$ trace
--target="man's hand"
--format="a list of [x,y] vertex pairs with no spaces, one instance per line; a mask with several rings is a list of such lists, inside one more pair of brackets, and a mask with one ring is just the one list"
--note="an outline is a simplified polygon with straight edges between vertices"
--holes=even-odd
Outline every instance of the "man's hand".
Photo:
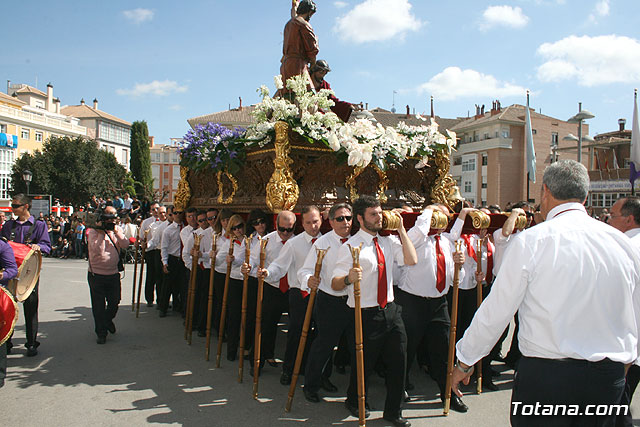
[[[452,377],[452,383],[451,388],[452,392],[459,397],[462,397],[462,393],[459,389],[459,383],[462,381],[464,385],[469,385],[470,378],[473,373],[473,369],[466,374],[459,369],[454,366]],[[468,366],[462,364],[461,366],[465,368]]]
[[168,266],[164,264],[163,265],[162,267],[164,274],[169,274]]
[[477,210],[473,208],[465,207],[460,212],[458,218],[459,219],[463,222],[466,218],[467,214],[475,210]]
[[362,268],[360,267],[352,267],[349,272],[348,277],[348,279],[349,283],[353,284],[357,281],[361,281],[362,279]]
[[454,263],[460,265],[464,264],[465,260],[466,260],[464,252],[460,251],[461,252],[455,252],[453,253],[453,257]]
[[485,273],[476,271],[475,274],[475,278],[477,283],[481,283],[485,278]]
[[309,277],[307,284],[309,288],[313,290],[318,288],[319,284],[321,280],[313,275]]
[[247,262],[243,263],[241,267],[241,271],[244,275],[248,275],[250,273],[251,267]]
[[190,253],[193,258],[199,258],[201,254],[199,250],[199,248],[194,246],[191,250]]
[[263,268],[258,268],[257,273],[257,277],[261,279],[266,279],[268,276],[268,270]]
[[226,256],[226,260],[227,264],[229,264],[233,263],[233,262],[235,258],[233,255],[231,255],[227,254]]
[[209,255],[211,259],[215,259],[217,254],[217,251],[211,250],[209,251]]
[[517,218],[521,215],[525,215],[525,210],[518,208],[514,208],[502,228],[502,235],[505,237],[509,237],[513,232]]
[[30,246],[33,250],[37,252],[41,252],[41,247],[37,244],[31,244]]

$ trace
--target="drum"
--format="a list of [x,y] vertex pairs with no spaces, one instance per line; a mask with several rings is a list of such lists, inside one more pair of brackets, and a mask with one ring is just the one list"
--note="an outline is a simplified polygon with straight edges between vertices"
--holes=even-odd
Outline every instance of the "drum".
[[7,286],[19,303],[27,299],[35,287],[38,281],[42,262],[42,256],[40,252],[34,250],[29,246],[24,244],[8,241],[9,245],[12,247],[18,268],[18,274],[16,279],[10,280]]
[[9,291],[0,285],[0,345],[4,344],[6,340],[10,337],[12,333],[18,318],[18,305]]

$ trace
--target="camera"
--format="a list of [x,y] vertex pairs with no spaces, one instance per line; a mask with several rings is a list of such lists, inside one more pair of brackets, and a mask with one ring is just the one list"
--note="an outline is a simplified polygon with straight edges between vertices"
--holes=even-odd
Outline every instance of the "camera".
[[113,214],[105,214],[103,210],[99,209],[94,212],[77,212],[77,218],[83,220],[85,224],[88,228],[92,228],[101,230],[105,230],[104,223],[108,220],[117,218],[117,215]]

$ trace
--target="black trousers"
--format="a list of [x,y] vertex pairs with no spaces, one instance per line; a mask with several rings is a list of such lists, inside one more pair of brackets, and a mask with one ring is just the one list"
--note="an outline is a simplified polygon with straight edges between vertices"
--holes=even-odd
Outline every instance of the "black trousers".
[[198,266],[197,271],[194,307],[193,327],[200,332],[206,332],[207,319],[208,315],[208,298],[211,269],[203,269]]
[[[303,326],[309,299],[309,295],[303,296],[300,288],[290,288],[288,293],[289,307],[288,313],[289,315],[289,322],[287,336],[287,340],[283,365],[283,372],[292,376]],[[312,331],[312,324],[310,324],[307,339],[305,346],[303,361],[301,367],[301,372],[305,372],[305,359],[314,337]]]
[[[261,336],[261,361],[275,357],[275,346],[278,324],[283,313],[288,310],[288,293],[283,293],[277,288],[265,282],[264,285],[262,311]],[[253,360],[253,351],[250,358]]]
[[234,359],[238,350],[240,335],[241,312],[242,302],[243,280],[241,280],[230,278],[229,283],[227,303],[226,329],[227,335],[227,356]]
[[[407,337],[402,318],[402,307],[391,301],[384,309],[378,307],[362,310],[362,318],[364,357],[365,397],[368,386],[368,379],[373,371],[377,361],[380,356],[385,367],[385,381],[387,392],[384,410],[384,416],[395,417],[401,415],[401,405],[404,394],[407,341]],[[357,406],[357,372],[356,363],[353,362],[347,394],[347,400],[352,406]],[[355,344],[355,328],[351,328],[350,338],[352,351],[352,360],[356,361]]]
[[313,312],[316,328],[316,334],[307,357],[304,388],[316,393],[320,389],[322,382],[322,377],[329,377],[332,369],[331,357],[335,346],[339,343],[342,336],[353,328],[354,313],[346,304],[347,296],[339,297],[331,295],[322,291],[318,291]]
[[212,327],[217,331],[219,331],[220,320],[221,316],[224,288],[226,274],[220,273],[216,271],[214,273],[214,289],[213,308],[213,312]]
[[[38,325],[39,287],[39,280],[29,297],[23,302],[23,305],[26,334],[26,340],[25,347],[29,348],[32,347],[37,348],[40,344],[37,340]],[[7,341],[7,345],[9,348],[13,347],[11,340],[13,332]]]
[[396,302],[402,306],[402,316],[406,330],[407,338],[407,373],[409,372],[416,353],[423,339],[425,339],[427,352],[426,358],[428,363],[430,375],[439,386],[442,398],[446,385],[447,358],[448,354],[450,321],[446,297],[426,298],[413,295],[397,288]]
[[626,375],[626,383],[624,392],[620,402],[621,405],[629,405],[629,410],[627,414],[616,417],[616,427],[633,427],[633,418],[630,409],[630,405],[636,388],[640,380],[640,367],[632,363]]
[[92,310],[95,326],[95,331],[98,336],[102,337],[107,335],[107,328],[116,315],[121,297],[121,286],[119,273],[111,275],[101,275],[95,274],[88,272],[88,281],[90,289]]
[[[456,335],[456,342],[460,340],[469,326],[474,316],[477,309],[477,288],[471,289],[459,289],[458,296],[458,305]],[[451,289],[447,295],[449,313],[452,314],[452,291]]]
[[168,274],[163,273],[158,301],[158,305],[161,312],[166,313],[169,303],[170,298],[173,297],[173,311],[176,312],[180,309],[182,304],[181,295],[182,280],[183,280],[185,267],[181,258],[174,256],[168,256]]
[[4,386],[7,370],[7,347],[5,343],[3,343],[0,347],[0,388]]
[[[589,362],[584,360],[564,359],[560,360],[533,358],[522,356],[519,362],[512,393],[510,419],[513,426],[578,426],[582,427],[595,426],[615,426],[615,412],[611,415],[583,415],[571,416],[560,412],[554,416],[537,416],[531,413],[532,407],[538,406],[541,414],[545,405],[565,405],[569,409],[574,405],[582,413],[588,410],[587,405],[618,405],[625,386],[624,364],[606,359],[598,362]],[[593,407],[589,410],[594,413],[597,409]]]
[[186,267],[186,264],[183,272],[183,276],[181,280],[181,288],[180,292],[181,298],[180,298],[182,303],[181,310],[182,317],[185,318],[187,309],[187,302],[189,286],[191,270]]
[[146,273],[145,284],[145,298],[147,303],[150,304],[154,302],[159,283],[162,277],[162,274],[158,275],[158,267],[160,268],[160,272],[162,271],[161,266],[160,255],[160,250],[150,250],[145,252]]

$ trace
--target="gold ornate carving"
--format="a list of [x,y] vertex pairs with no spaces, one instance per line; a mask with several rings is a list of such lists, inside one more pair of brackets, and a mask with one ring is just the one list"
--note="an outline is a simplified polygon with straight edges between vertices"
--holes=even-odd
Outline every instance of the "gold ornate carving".
[[401,217],[392,211],[384,210],[382,212],[382,224],[383,230],[399,230],[401,223]]
[[488,229],[490,225],[491,220],[488,214],[478,210],[472,211],[468,214],[472,219],[472,225],[474,229]]
[[373,166],[378,175],[379,179],[378,188],[378,198],[381,203],[386,203],[388,199],[387,200],[386,191],[388,187],[389,180],[385,171],[381,170],[378,166],[374,164]]
[[290,167],[292,161],[289,156],[290,149],[289,138],[289,125],[285,122],[280,122],[275,123],[275,148],[274,171],[266,187],[266,202],[267,206],[272,212],[277,213],[283,210],[292,210],[295,206],[297,202],[299,194],[299,188],[296,181],[293,179]]
[[[379,178],[377,192],[377,196],[381,203],[386,203],[388,199],[386,195],[386,192],[388,188],[389,180],[385,171],[381,170],[377,165],[371,163]],[[358,194],[356,180],[366,168],[360,167],[355,167],[351,175],[348,176],[345,181],[345,186],[349,191],[351,202],[358,198]]]
[[191,198],[191,189],[188,180],[188,173],[189,169],[181,165],[180,170],[180,182],[179,182],[174,204],[176,210],[182,211],[186,210],[189,205],[189,202]]
[[[225,204],[231,204],[238,188],[237,180],[225,169],[224,171],[218,171],[216,175],[218,190],[218,195],[217,199],[218,203]],[[224,195],[224,190],[222,180],[222,176],[225,176],[229,181],[232,187],[232,190],[229,196],[225,198]]]
[[443,230],[447,228],[449,220],[448,216],[442,212],[435,209],[432,215],[430,228],[436,230]]
[[436,153],[434,160],[436,168],[436,180],[431,192],[431,202],[444,204],[451,208],[460,200],[455,196],[458,194],[457,187],[454,180],[449,173],[450,167],[450,163],[449,152],[445,151],[441,151]]
[[349,191],[351,202],[355,201],[358,197],[356,186],[356,178],[363,172],[364,168],[360,167],[355,167],[352,174],[348,176],[345,182],[345,186]]

